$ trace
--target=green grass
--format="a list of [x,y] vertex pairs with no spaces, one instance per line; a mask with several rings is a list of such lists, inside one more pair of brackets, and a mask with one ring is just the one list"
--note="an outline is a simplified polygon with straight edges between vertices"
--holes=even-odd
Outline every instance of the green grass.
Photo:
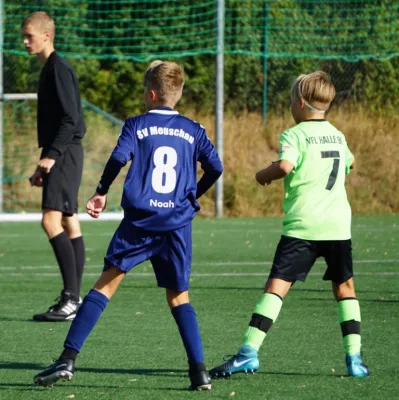
[[[361,303],[364,360],[372,370],[372,375],[365,379],[347,378],[341,336],[337,318],[337,310],[328,282],[322,281],[323,263],[316,264],[306,282],[296,284],[286,299],[279,318],[266,339],[260,353],[260,371],[253,376],[237,375],[228,380],[214,380],[212,393],[193,393],[185,391],[188,385],[186,357],[175,324],[166,304],[164,290],[157,288],[150,264],[144,263],[127,276],[85,345],[77,363],[77,371],[71,383],[59,383],[55,388],[38,388],[32,384],[33,376],[60,354],[69,323],[36,323],[30,320],[32,314],[46,309],[60,290],[60,279],[53,255],[38,222],[0,224],[0,385],[0,399],[67,399],[74,395],[76,399],[187,399],[200,397],[226,399],[397,399],[399,391],[398,344],[399,270],[399,216],[383,217],[358,217],[353,220],[353,236],[357,294]],[[197,312],[202,332],[207,366],[212,367],[221,362],[223,355],[235,353],[255,305],[261,295],[281,229],[281,218],[253,219],[196,220],[194,224],[194,256],[191,293],[191,300]],[[117,226],[117,222],[91,222],[83,224],[87,249],[87,266],[84,281],[84,292],[88,291],[101,272],[102,259],[111,236]]]

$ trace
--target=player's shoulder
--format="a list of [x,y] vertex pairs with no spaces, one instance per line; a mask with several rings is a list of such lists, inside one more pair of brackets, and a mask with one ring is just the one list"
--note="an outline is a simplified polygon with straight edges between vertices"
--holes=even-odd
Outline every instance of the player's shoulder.
[[141,114],[139,115],[131,116],[126,118],[124,121],[124,126],[128,128],[132,128],[137,125],[138,119],[139,121],[141,116],[142,117],[146,114]]
[[193,139],[197,142],[203,139],[207,134],[206,128],[199,122],[188,117],[180,114],[180,118],[182,119],[184,125],[187,129],[188,132],[196,139]]
[[289,139],[300,139],[301,135],[303,135],[303,130],[300,126],[300,124],[298,124],[284,130],[280,135],[280,140]]
[[67,59],[56,52],[54,52],[50,57],[51,64],[55,70],[63,72],[69,72],[73,74],[75,74],[74,69],[70,63]]

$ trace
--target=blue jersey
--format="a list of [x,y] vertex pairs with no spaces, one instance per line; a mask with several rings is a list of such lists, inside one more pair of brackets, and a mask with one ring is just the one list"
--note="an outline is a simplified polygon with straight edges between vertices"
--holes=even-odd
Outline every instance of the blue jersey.
[[[125,181],[121,204],[126,216],[138,227],[150,231],[169,231],[177,229],[189,223],[200,208],[196,199],[208,189],[217,179],[223,171],[222,164],[219,157],[207,135],[205,129],[198,123],[181,115],[172,109],[164,107],[160,107],[141,115],[127,119],[121,133],[117,144],[107,164],[118,163],[121,167],[131,160],[132,162]],[[113,179],[109,182],[105,168],[99,188],[106,192]],[[197,187],[197,160],[201,163],[204,174]]]

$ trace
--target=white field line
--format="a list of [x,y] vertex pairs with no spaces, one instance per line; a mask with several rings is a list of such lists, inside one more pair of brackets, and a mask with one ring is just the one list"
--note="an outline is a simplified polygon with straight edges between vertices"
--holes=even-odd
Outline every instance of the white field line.
[[[269,273],[263,272],[253,272],[251,273],[192,273],[191,277],[256,277],[263,277],[266,279]],[[59,277],[59,273],[4,273],[3,276],[22,277],[30,277],[28,278],[37,277]],[[372,276],[374,277],[399,276],[399,271],[393,272],[388,272],[383,271],[379,272],[361,272],[355,273],[355,276]],[[154,273],[135,273],[128,274],[127,277],[139,277],[141,278],[154,277]],[[325,273],[317,272],[310,272],[309,276],[323,276]],[[98,277],[100,273],[85,273],[84,276],[94,277]]]
[[[192,265],[195,266],[224,267],[251,266],[271,266],[271,262],[267,262],[241,261],[236,262],[193,262]],[[56,269],[59,268],[55,265],[27,266],[0,266],[0,274],[3,271],[26,270],[37,270]],[[383,259],[379,260],[354,260],[353,263],[356,264],[392,264],[399,263],[399,260],[393,259]],[[102,269],[103,265],[87,265],[84,269]],[[317,261],[316,264],[323,264],[325,261]],[[225,273],[228,275],[230,273]]]
[[[266,234],[271,233],[282,233],[282,228],[270,228],[265,227],[265,228],[236,229],[218,229],[218,228],[206,230],[193,229],[193,235],[207,235],[206,238],[215,234],[235,233],[239,233],[243,234],[252,233]],[[399,230],[399,225],[390,225],[392,226],[380,227],[352,226],[352,231],[360,231],[379,232],[392,231]],[[110,240],[115,232],[115,230],[111,231],[97,232],[91,232],[83,233],[83,237],[109,237]],[[24,238],[33,237],[32,233],[0,233],[0,238]],[[45,235],[43,234],[39,239],[47,240]]]

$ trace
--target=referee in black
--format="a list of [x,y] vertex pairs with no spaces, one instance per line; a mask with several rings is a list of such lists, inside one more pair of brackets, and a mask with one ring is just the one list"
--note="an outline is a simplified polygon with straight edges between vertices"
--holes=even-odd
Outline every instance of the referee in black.
[[81,105],[78,81],[72,66],[54,50],[55,22],[45,11],[38,11],[29,15],[22,23],[23,42],[29,54],[37,55],[43,67],[40,76],[38,92],[38,110],[37,114],[38,134],[38,145],[42,150],[39,162],[30,180],[32,186],[43,187],[42,198],[42,226],[48,237],[55,254],[63,280],[63,289],[56,303],[43,313],[34,315],[33,319],[39,321],[65,321],[74,319],[80,302],[79,296],[85,258],[85,248],[77,213],[77,198],[83,170],[83,148],[81,142],[86,130]]

